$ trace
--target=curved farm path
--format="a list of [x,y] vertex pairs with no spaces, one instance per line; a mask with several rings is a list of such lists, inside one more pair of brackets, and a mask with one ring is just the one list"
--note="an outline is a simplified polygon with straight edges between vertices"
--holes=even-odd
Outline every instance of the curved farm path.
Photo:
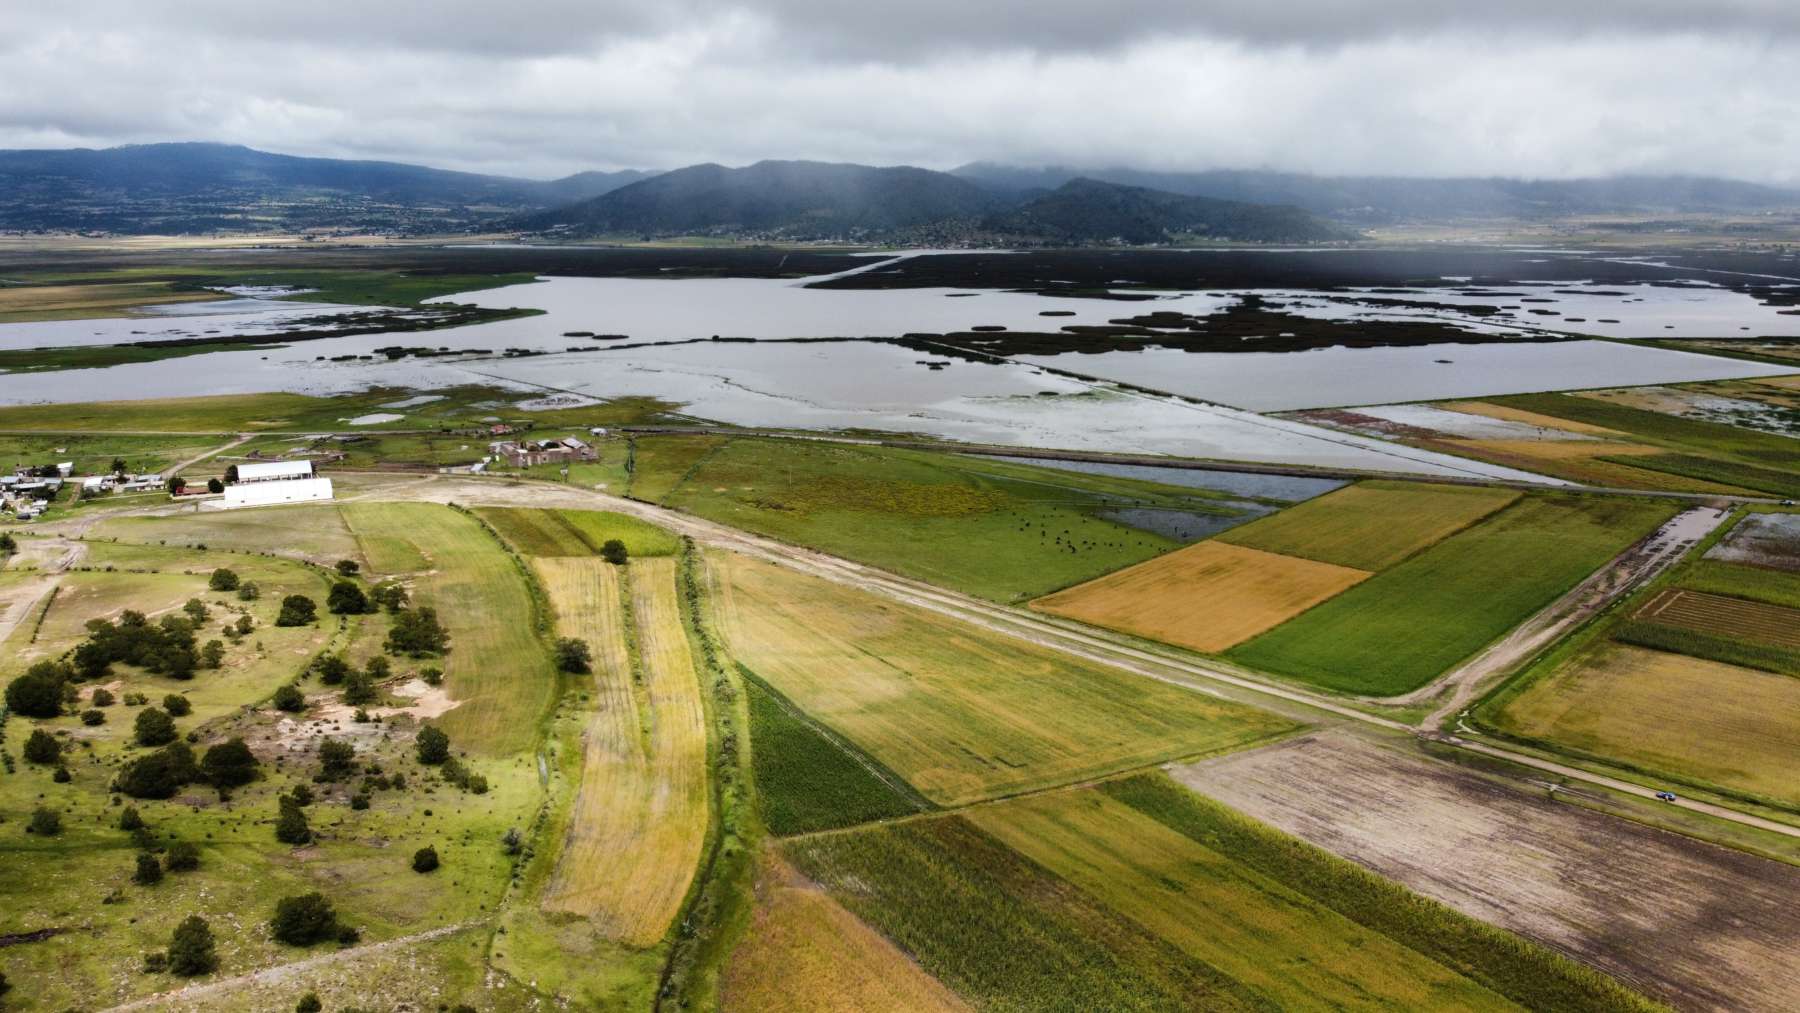
[[277,984],[315,969],[451,935],[485,923],[479,920],[474,920],[363,946],[358,946],[230,977],[158,993],[108,1008],[106,1013],[155,1008],[163,1003],[195,1000],[216,996],[242,986]]

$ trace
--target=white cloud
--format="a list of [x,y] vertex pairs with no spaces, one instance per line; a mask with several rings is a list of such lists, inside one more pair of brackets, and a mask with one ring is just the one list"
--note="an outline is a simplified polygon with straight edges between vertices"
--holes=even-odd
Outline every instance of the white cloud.
[[78,14],[46,5],[18,16],[0,41],[0,146],[96,145],[178,139],[224,140],[293,153],[389,158],[469,169],[547,176],[584,168],[803,157],[944,167],[975,159],[1162,168],[1267,167],[1324,173],[1578,175],[1620,172],[1687,172],[1800,183],[1800,12],[1794,5],[1742,0],[1703,6],[1667,2],[1486,5],[1479,14],[1424,0],[1394,0],[1345,17],[1343,3],[1232,5],[1119,0],[1107,5],[926,0],[899,6],[782,0],[752,9],[700,0],[669,4],[520,0],[509,3],[224,3],[219,0],[91,1]]

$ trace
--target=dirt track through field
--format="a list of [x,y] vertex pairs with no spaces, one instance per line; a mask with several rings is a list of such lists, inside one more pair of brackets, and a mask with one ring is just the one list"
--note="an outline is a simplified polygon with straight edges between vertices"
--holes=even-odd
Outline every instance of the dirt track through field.
[[[1288,715],[1316,719],[1323,715],[1416,735],[1421,729],[1306,690],[1272,682],[1224,664],[1177,657],[1141,648],[1104,632],[1082,628],[937,587],[816,551],[779,542],[674,510],[576,487],[443,476],[408,477],[358,476],[359,484],[372,480],[387,490],[359,486],[358,497],[501,506],[578,507],[609,510],[633,516],[706,543],[914,604],[983,627],[1150,678],[1259,705]],[[1446,737],[1459,747],[1496,756],[1566,778],[1585,781],[1643,798],[1653,798],[1654,789],[1486,743]],[[1684,798],[1671,805],[1799,839],[1800,828],[1710,803]],[[1666,525],[1643,544],[1661,541],[1671,526]],[[1695,536],[1685,530],[1673,545]],[[1680,553],[1666,547],[1670,562]],[[1616,559],[1603,573],[1619,565]]]
[[1465,708],[1494,682],[1578,625],[1655,577],[1730,517],[1729,511],[1699,506],[1679,514],[1466,663],[1417,690],[1384,702],[1404,705],[1431,700],[1449,691],[1421,726],[1433,729]]
[[1403,750],[1334,729],[1262,749],[1175,768],[1174,776],[1196,790],[1463,911],[1561,949],[1683,1009],[1800,1009],[1800,964],[1794,952],[1800,937],[1800,869],[1596,813]]

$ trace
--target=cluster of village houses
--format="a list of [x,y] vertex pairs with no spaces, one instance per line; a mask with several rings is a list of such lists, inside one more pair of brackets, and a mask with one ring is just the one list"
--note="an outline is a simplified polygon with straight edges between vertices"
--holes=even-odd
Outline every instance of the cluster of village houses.
[[[333,498],[332,480],[316,475],[312,460],[237,463],[229,485],[220,479],[221,489],[215,491],[207,481],[192,482],[169,492],[176,498],[197,497],[203,509],[230,509],[240,507],[328,500]],[[82,477],[73,476],[73,461],[48,465],[19,467],[14,474],[0,476],[0,509],[10,512],[17,521],[30,521],[40,516],[66,485],[77,482],[83,499],[115,492],[146,492],[167,488],[164,476],[158,473],[133,474],[113,473]]]
[[0,509],[11,513],[18,520],[31,520],[42,514],[48,503],[60,493],[66,484],[79,483],[80,495],[86,497],[100,495],[114,491],[147,491],[162,487],[164,479],[160,474],[108,474],[76,478],[72,461],[48,465],[18,467],[13,474],[0,475]]
[[[215,489],[207,480],[193,481],[169,491],[174,498],[196,498],[204,509],[231,509],[241,507],[331,500],[334,496],[331,479],[317,475],[313,459],[240,462],[231,467]],[[83,498],[115,492],[151,491],[166,487],[163,474],[106,474],[84,477],[73,476],[73,462],[62,462],[52,465],[22,466],[10,475],[0,476],[0,507],[22,521],[36,519],[68,483],[78,483]],[[482,473],[490,463],[502,463],[515,469],[596,461],[599,453],[590,443],[576,436],[540,440],[506,440],[489,443],[487,456],[473,465],[443,470]],[[589,429],[589,436],[607,436],[605,428]],[[494,435],[512,431],[507,427],[495,426]],[[331,459],[343,459],[343,453],[334,453]]]

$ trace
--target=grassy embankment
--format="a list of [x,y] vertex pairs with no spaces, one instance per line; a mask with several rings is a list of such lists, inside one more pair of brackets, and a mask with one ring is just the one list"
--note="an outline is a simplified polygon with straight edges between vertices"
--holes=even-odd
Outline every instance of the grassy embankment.
[[675,436],[638,438],[628,495],[1000,602],[1027,599],[1175,549],[1171,539],[1105,518],[1103,512],[1129,506],[1152,506],[1209,515],[1234,515],[1223,494],[940,453],[771,439]]

